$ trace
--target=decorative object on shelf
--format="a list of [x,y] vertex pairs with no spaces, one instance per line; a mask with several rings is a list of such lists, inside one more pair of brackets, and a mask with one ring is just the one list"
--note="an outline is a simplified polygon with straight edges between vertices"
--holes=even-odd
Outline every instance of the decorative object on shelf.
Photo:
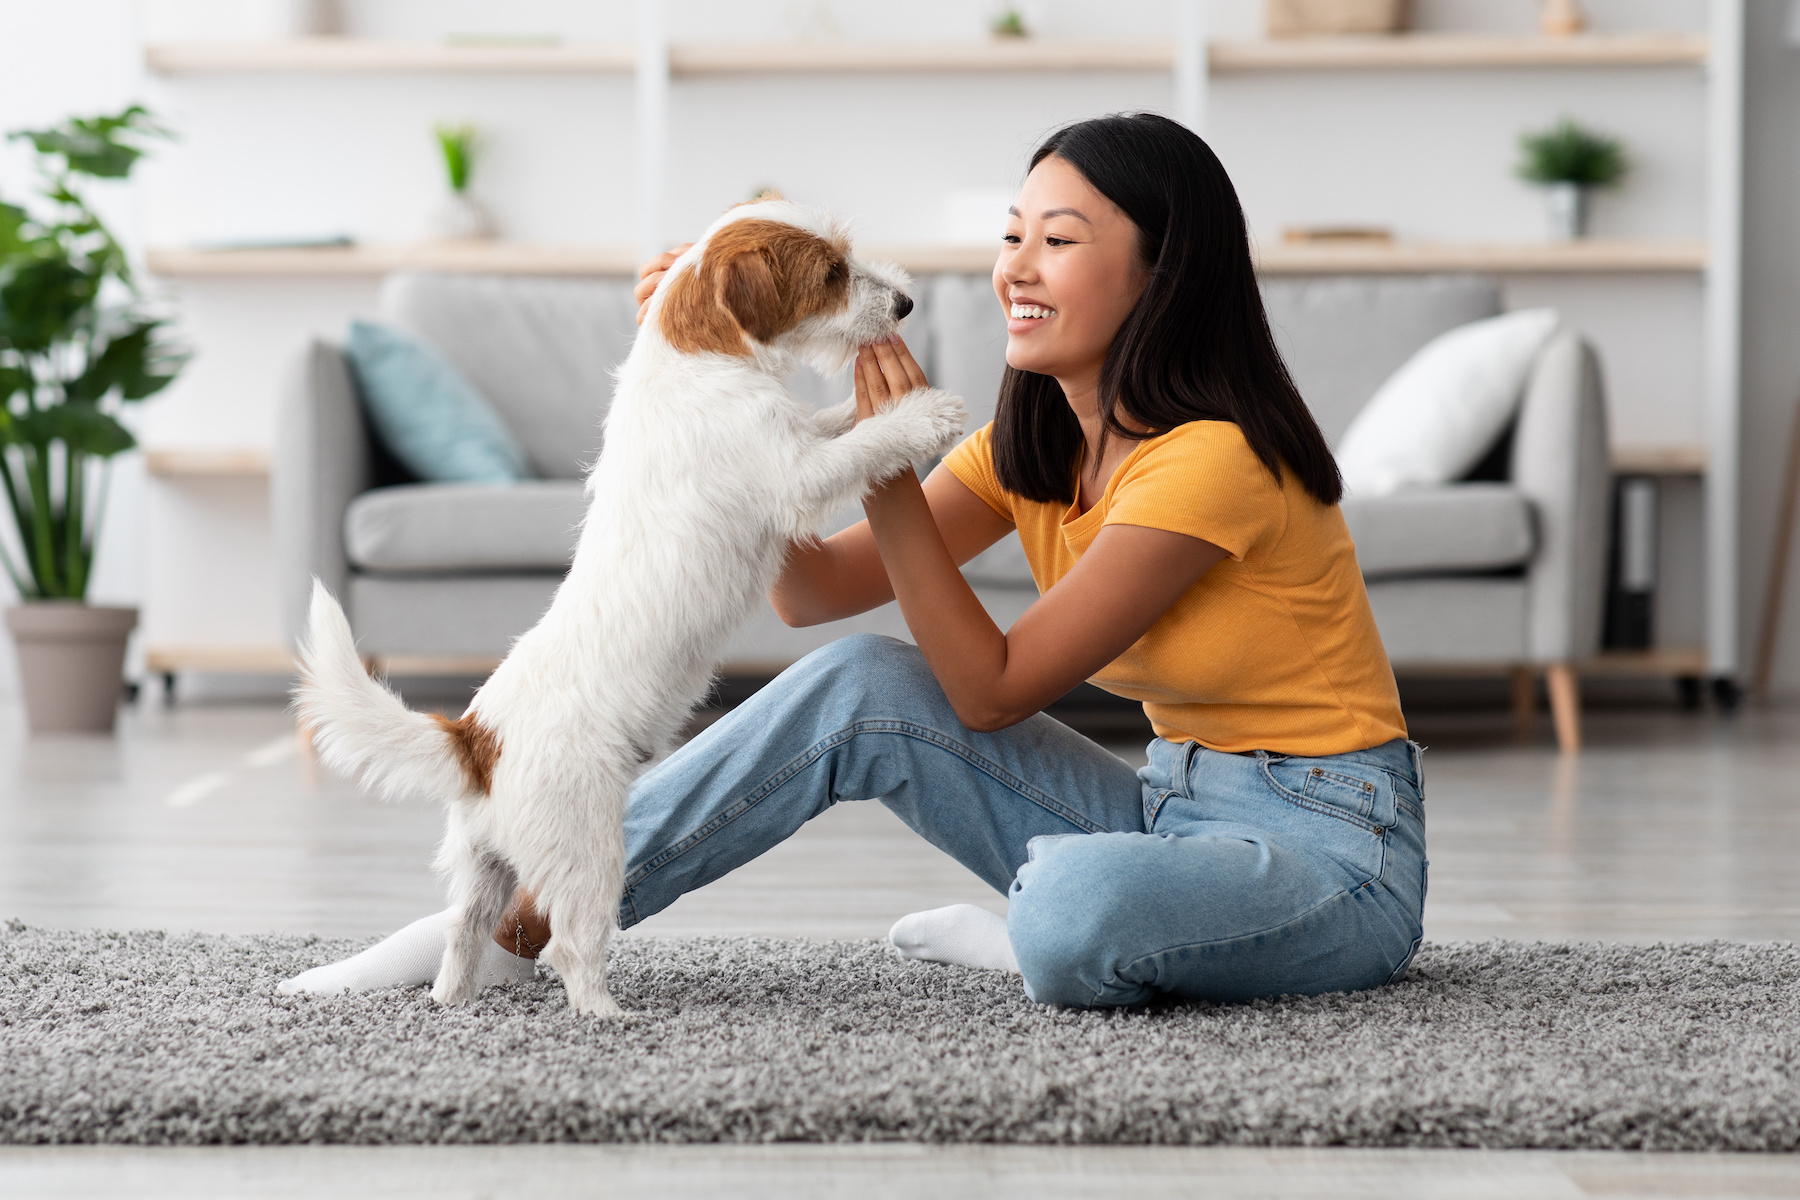
[[1270,37],[1298,37],[1322,35],[1365,34],[1390,34],[1403,31],[1406,26],[1407,0],[1266,0],[1266,29]]
[[477,129],[471,124],[439,124],[434,131],[443,158],[450,190],[431,215],[428,228],[432,236],[444,240],[471,240],[493,238],[497,233],[492,217],[480,203],[467,193],[479,143]]
[[1292,245],[1345,244],[1372,245],[1391,245],[1395,240],[1392,229],[1380,226],[1290,226],[1282,231],[1282,242]]
[[1015,6],[1008,6],[990,22],[990,33],[997,38],[1007,38],[1022,39],[1030,36],[1030,31],[1020,10]]
[[33,211],[0,201],[0,482],[16,524],[22,562],[0,548],[0,561],[25,604],[6,613],[17,646],[31,731],[111,731],[121,690],[125,642],[136,621],[136,609],[89,606],[85,602],[113,457],[135,446],[135,438],[116,417],[120,404],[152,396],[174,380],[183,359],[159,334],[167,320],[151,314],[136,288],[124,251],[84,199],[85,180],[126,178],[150,139],[168,134],[135,104],[116,115],[73,119],[53,128],[11,134],[34,145],[45,186]]
[[1588,26],[1587,18],[1579,0],[1543,0],[1539,18],[1540,30],[1547,36],[1570,36],[1584,32]]
[[1519,178],[1545,187],[1550,239],[1557,241],[1571,241],[1587,236],[1589,205],[1592,189],[1615,186],[1630,168],[1622,144],[1617,140],[1583,128],[1566,117],[1548,130],[1521,135],[1519,142],[1522,157],[1516,169]]

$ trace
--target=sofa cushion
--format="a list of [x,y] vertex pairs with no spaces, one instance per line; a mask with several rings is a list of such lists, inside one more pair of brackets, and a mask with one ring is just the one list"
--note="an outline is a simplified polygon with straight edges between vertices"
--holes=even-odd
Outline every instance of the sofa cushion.
[[1536,527],[1531,503],[1523,493],[1506,484],[1470,483],[1413,488],[1378,497],[1346,497],[1341,506],[1365,579],[1414,575],[1497,570],[1526,564],[1536,547]]
[[507,483],[531,477],[524,453],[499,416],[457,369],[427,343],[383,324],[353,320],[344,352],[353,369],[368,416],[384,446],[418,478],[441,483]]
[[1390,494],[1408,486],[1442,485],[1464,478],[1487,455],[1517,414],[1523,391],[1540,351],[1559,325],[1560,315],[1556,309],[1538,307],[1472,322],[1437,337],[1411,357],[1380,389],[1352,422],[1337,446],[1337,459],[1347,493],[1366,496]]
[[435,345],[486,397],[522,445],[538,478],[579,479],[601,443],[601,423],[612,395],[611,371],[627,357],[636,329],[631,279],[590,280],[400,272],[385,280],[379,301],[382,317]]
[[1293,377],[1329,443],[1335,446],[1352,420],[1387,379],[1427,342],[1457,326],[1496,315],[1501,311],[1501,291],[1493,279],[1463,275],[1272,279],[1263,281],[1262,294],[1273,334]]
[[411,484],[374,489],[355,498],[344,517],[347,555],[354,568],[377,572],[522,571],[562,572],[571,561],[586,506],[582,483],[574,481],[533,481],[505,486]]

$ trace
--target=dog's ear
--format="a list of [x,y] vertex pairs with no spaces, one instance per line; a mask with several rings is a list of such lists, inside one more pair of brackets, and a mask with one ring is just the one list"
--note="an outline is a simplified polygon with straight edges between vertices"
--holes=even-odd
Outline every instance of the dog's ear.
[[758,342],[768,343],[794,323],[791,308],[779,285],[769,246],[744,246],[716,268],[717,301],[745,333]]

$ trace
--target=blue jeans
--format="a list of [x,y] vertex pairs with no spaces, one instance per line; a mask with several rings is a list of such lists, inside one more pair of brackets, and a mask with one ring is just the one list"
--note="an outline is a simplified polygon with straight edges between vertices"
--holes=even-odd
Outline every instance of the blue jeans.
[[991,734],[963,728],[917,648],[891,639],[858,634],[807,656],[639,780],[626,813],[627,883],[618,920],[625,928],[765,852],[836,802],[877,798],[914,830],[1010,898],[1008,928],[1029,997],[1044,1004],[1130,1006],[1161,995],[1222,1001],[1372,988],[1400,976],[1419,945],[1427,868],[1418,748],[1405,740],[1329,758],[1222,753],[1157,738],[1141,771],[1043,713]]

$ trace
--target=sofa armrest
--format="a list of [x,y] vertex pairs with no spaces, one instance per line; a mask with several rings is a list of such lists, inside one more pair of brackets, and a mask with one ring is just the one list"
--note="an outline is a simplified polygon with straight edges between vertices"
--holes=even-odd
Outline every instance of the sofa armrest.
[[1572,331],[1557,334],[1542,352],[1527,385],[1513,449],[1512,482],[1531,499],[1538,524],[1538,548],[1527,571],[1526,645],[1528,657],[1534,662],[1566,662],[1591,656],[1599,647],[1608,556],[1611,476],[1604,387],[1598,358],[1592,347]]
[[292,643],[303,629],[312,577],[318,577],[340,600],[345,597],[349,568],[344,541],[345,514],[352,500],[371,485],[371,447],[360,399],[343,353],[337,346],[316,338],[293,358],[284,374],[278,404],[275,446],[271,469],[271,496],[278,596],[284,633]]

